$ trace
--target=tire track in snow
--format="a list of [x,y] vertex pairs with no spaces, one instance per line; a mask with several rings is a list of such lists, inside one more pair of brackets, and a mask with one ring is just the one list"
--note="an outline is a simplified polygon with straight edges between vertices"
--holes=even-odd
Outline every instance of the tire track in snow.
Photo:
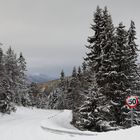
[[61,130],[53,129],[47,127],[41,126],[42,129],[48,131],[52,133],[59,134],[69,134],[71,136],[79,135],[86,136],[97,136],[97,134],[90,134],[84,133],[80,132],[82,133],[78,132],[73,132]]
[[[67,134],[71,136],[81,135],[84,136],[97,136],[97,134],[95,134],[85,133],[81,131],[80,133],[80,131],[78,132],[73,131],[63,130],[52,128],[41,125],[41,128],[46,131],[49,132],[56,134],[63,135],[63,134]],[[50,116],[46,119],[49,119],[47,120],[52,119],[58,116],[64,112],[64,110],[63,110],[59,112]]]

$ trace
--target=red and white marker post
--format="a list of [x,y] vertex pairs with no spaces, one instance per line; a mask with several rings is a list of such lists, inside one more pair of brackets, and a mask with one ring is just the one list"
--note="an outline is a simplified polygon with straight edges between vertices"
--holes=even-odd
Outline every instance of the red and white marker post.
[[139,103],[138,98],[137,96],[129,96],[129,98],[128,96],[126,100],[126,104],[131,110],[131,126],[133,126],[133,108],[136,108]]

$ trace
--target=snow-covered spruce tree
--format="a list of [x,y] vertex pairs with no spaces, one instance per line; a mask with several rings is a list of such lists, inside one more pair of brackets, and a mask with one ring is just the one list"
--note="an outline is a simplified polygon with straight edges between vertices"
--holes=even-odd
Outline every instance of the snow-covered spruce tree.
[[[82,79],[82,71],[80,65],[78,68],[77,77],[80,82]],[[81,82],[80,83],[81,85]]]
[[138,81],[140,81],[140,77],[138,73],[138,65],[136,64],[138,53],[137,55],[138,49],[138,45],[136,45],[135,40],[136,40],[136,36],[135,25],[134,21],[131,21],[130,27],[128,31],[128,54],[130,58],[129,60],[132,62],[130,62],[131,64],[131,72],[130,70],[132,82],[131,85],[131,87],[133,91],[132,90],[133,95],[137,95],[137,93],[135,92],[139,86],[140,82]]
[[[90,50],[90,51],[87,55],[86,62],[87,62],[90,73],[90,77],[91,85],[95,85],[96,90],[95,91],[98,96],[98,100],[100,100],[100,103],[99,101],[97,107],[98,113],[98,117],[94,119],[96,120],[96,125],[94,126],[97,131],[107,131],[107,129],[113,129],[111,126],[114,119],[112,116],[111,112],[111,108],[110,101],[108,98],[113,91],[111,91],[109,83],[110,84],[112,84],[113,79],[112,81],[110,74],[114,72],[113,66],[111,67],[113,60],[115,51],[114,42],[114,26],[113,26],[111,17],[108,13],[106,6],[104,10],[101,10],[98,6],[95,14],[94,17],[94,25],[92,25],[92,28],[94,32],[94,36],[90,37],[88,41],[90,44],[87,48],[91,49]],[[89,87],[92,88],[92,86]],[[109,127],[110,124],[110,128]]]
[[57,103],[59,103],[59,108],[57,109],[73,109],[75,105],[76,102],[77,104],[78,100],[77,101],[78,93],[78,83],[79,85],[78,81],[80,80],[78,80],[76,67],[74,67],[72,72],[72,76],[69,78],[62,78],[62,74],[61,72],[61,76],[60,80],[61,78],[59,89],[57,89],[58,95],[58,99]]
[[8,115],[11,111],[15,111],[16,110],[13,103],[13,96],[14,96],[12,92],[10,91],[9,78],[6,74],[4,63],[3,58],[3,52],[1,48],[0,49],[0,112],[4,113],[8,113]]
[[[117,72],[114,77],[116,82],[116,83],[114,86],[115,90],[112,98],[114,105],[113,107],[116,121],[117,124],[125,128],[130,127],[131,127],[130,118],[130,111],[129,109],[125,107],[125,100],[129,95],[133,95],[134,93],[134,87],[137,82],[136,69],[137,71],[136,58],[136,48],[134,49],[131,48],[137,46],[132,46],[130,45],[129,32],[125,30],[125,26],[121,23],[120,23],[116,30],[116,49],[115,58],[114,62],[116,66],[116,72]],[[137,115],[135,115],[135,123],[139,124],[137,117]]]
[[137,86],[134,93],[138,96],[140,96],[140,63],[138,63],[137,66],[137,78],[138,76],[137,80],[138,78],[137,82]]
[[65,74],[63,70],[62,69],[60,76],[60,87],[63,91],[65,88]]
[[90,72],[85,61],[82,63],[82,74],[80,84],[81,82],[81,87],[80,87],[82,91],[83,89],[85,95],[86,94],[88,93],[88,89],[91,82],[90,73]]
[[52,109],[68,109],[67,107],[67,103],[66,99],[67,93],[68,82],[65,76],[65,74],[63,70],[62,70],[60,74],[60,81],[58,85],[49,95],[47,101],[47,108]]
[[[110,125],[110,128],[107,126],[109,129],[116,129],[116,120],[114,115],[114,111],[112,108],[114,104],[112,104],[113,102],[111,101],[115,98],[114,93],[116,90],[115,85],[116,87],[116,80],[117,76],[118,76],[116,63],[114,62],[116,55],[115,57],[116,51],[115,40],[114,31],[114,27],[112,21],[111,16],[108,12],[107,8],[105,7],[103,11],[103,24],[104,22],[103,31],[101,34],[102,38],[102,41],[100,45],[101,47],[101,54],[100,56],[101,60],[101,64],[97,72],[95,70],[95,82],[97,85],[97,90],[99,98],[103,98],[101,99],[105,101],[99,103],[98,108],[100,118],[97,122],[97,124],[101,125]],[[104,127],[105,128],[100,131],[105,131],[106,127],[104,126]],[[99,122],[101,123],[98,123]]]
[[[129,30],[128,31],[128,39],[129,53],[131,57],[130,58],[131,64],[131,68],[132,68],[130,72],[131,72],[131,76],[130,78],[132,79],[132,83],[131,86],[132,92],[131,94],[135,95],[140,96],[140,80],[139,65],[136,63],[138,54],[138,46],[135,42],[136,38],[137,40],[136,35],[136,30],[134,21],[131,21]],[[140,105],[135,109],[133,109],[134,115],[134,124],[136,124],[140,125]],[[130,121],[129,119],[128,124]],[[130,110],[129,113],[130,115]]]
[[106,7],[105,8],[103,11],[103,26],[102,28],[103,30],[101,34],[102,38],[101,44],[100,42],[101,52],[99,58],[101,59],[101,63],[99,67],[97,72],[95,72],[95,76],[99,91],[101,93],[104,95],[111,96],[114,91],[110,91],[113,89],[108,89],[114,80],[111,78],[115,75],[111,75],[115,73],[116,73],[114,61],[115,49],[115,45],[114,40],[115,42],[114,33],[114,27],[112,23],[111,15],[108,14],[108,11]]
[[[6,73],[10,80],[9,81],[10,86],[10,90],[14,95],[15,98],[18,92],[17,91],[17,86],[19,75],[19,71],[17,61],[16,55],[12,49],[11,48],[10,46],[5,55],[4,61],[5,65]],[[14,100],[13,98],[14,102],[16,102],[15,99]]]
[[87,65],[85,61],[82,63],[82,72],[85,73],[87,69]]
[[99,67],[101,64],[101,47],[100,45],[102,41],[102,37],[101,34],[103,30],[103,20],[102,9],[98,6],[95,13],[94,14],[94,20],[93,18],[94,23],[95,24],[91,25],[91,29],[94,31],[94,35],[90,37],[89,36],[87,42],[88,40],[89,45],[86,46],[86,48],[90,50],[89,51],[86,55],[88,56],[85,59],[85,60],[87,63],[87,64],[91,71],[99,72],[97,71],[99,71]]
[[116,85],[115,87],[116,91],[114,93],[114,99],[112,99],[115,104],[117,104],[117,106],[114,106],[114,113],[116,117],[116,123],[119,125],[123,125],[125,127],[124,125],[126,120],[125,120],[127,117],[127,113],[125,116],[126,110],[124,107],[125,103],[125,99],[126,99],[128,95],[130,95],[132,91],[131,89],[131,85],[132,83],[129,78],[129,71],[131,71],[131,67],[129,66],[130,62],[128,57],[129,57],[127,53],[128,53],[128,43],[127,45],[128,34],[126,30],[125,31],[125,26],[121,23],[120,23],[116,30],[116,54],[115,59],[117,72],[115,82],[116,80]]
[[[58,109],[58,107],[56,106],[58,99],[58,95],[59,91],[58,93],[57,89],[54,90],[48,95],[47,100],[47,109]],[[59,90],[59,89],[58,88],[58,90]]]
[[68,90],[68,96],[67,96],[68,98],[70,109],[74,110],[73,109],[76,107],[74,106],[78,106],[82,99],[81,100],[82,96],[81,98],[82,91],[81,93],[82,89],[81,91],[81,85],[82,75],[80,67],[78,70],[78,73],[75,66],[73,69],[71,78],[70,83]]
[[17,104],[21,105],[20,104],[24,106],[28,106],[30,104],[29,93],[28,94],[29,90],[29,87],[27,79],[25,72],[26,72],[26,63],[25,59],[22,54],[21,52],[20,55],[17,61],[18,61],[19,76],[17,80],[17,93],[16,98]]
[[[91,83],[91,79],[89,70],[87,69],[87,65],[85,61],[82,64],[82,71],[80,70],[78,70],[77,77],[75,80],[74,85],[77,85],[73,88],[72,89],[73,84],[71,84],[71,88],[70,86],[71,91],[74,96],[73,97],[75,96],[75,98],[73,98],[73,106],[72,111],[73,117],[71,123],[72,124],[78,128],[84,130],[84,128],[87,129],[86,127],[87,127],[86,122],[81,124],[79,123],[83,120],[79,120],[80,117],[82,117],[80,112],[81,106],[83,106],[84,103],[88,103],[89,97],[89,86]],[[93,101],[93,99],[89,100],[92,101]],[[87,104],[84,106],[88,106]],[[80,118],[83,119],[85,118]],[[85,124],[86,126],[84,126]],[[91,124],[90,125],[91,127]]]
[[[130,61],[129,66],[130,66],[129,75],[129,81],[131,81],[131,95],[139,95],[137,91],[140,89],[140,77],[138,73],[138,66],[137,62],[138,52],[138,44],[137,46],[135,42],[136,38],[136,34],[135,25],[134,21],[131,21],[129,30],[128,31],[128,60]],[[139,125],[140,125],[140,106],[139,106],[135,109],[134,110],[134,124]],[[130,122],[129,120],[128,124]]]
[[77,71],[75,66],[73,67],[72,76],[74,78],[76,78],[77,74]]
[[67,91],[66,86],[66,80],[64,71],[62,69],[60,76],[60,82],[59,87],[60,88],[56,89],[55,93],[57,93],[57,101],[55,107],[57,109],[67,109],[66,101],[67,103],[66,98]]
[[76,108],[74,108],[73,113],[73,118],[71,123],[76,127],[81,130],[93,130],[93,126],[95,126],[95,122],[94,118],[95,120],[94,114],[95,116],[94,112],[96,108],[96,102],[92,96],[91,96],[87,95],[89,96],[84,96],[84,100],[85,99],[83,103],[80,107]]
[[31,105],[31,106],[35,107],[37,104],[37,95],[40,91],[36,83],[32,82],[30,85],[29,90],[29,95],[30,99],[31,103],[30,101]]
[[77,78],[78,80],[77,75],[77,70],[75,66],[73,68],[71,79],[70,85],[73,89],[74,88],[77,86]]

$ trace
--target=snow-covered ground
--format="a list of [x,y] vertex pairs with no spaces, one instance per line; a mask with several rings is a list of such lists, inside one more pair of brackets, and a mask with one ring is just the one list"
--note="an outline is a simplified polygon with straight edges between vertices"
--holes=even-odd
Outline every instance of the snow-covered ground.
[[75,128],[69,123],[71,120],[71,111],[66,110],[62,111],[52,110],[31,109],[21,107],[19,108],[18,108],[16,113],[12,113],[11,115],[4,115],[0,114],[0,140],[86,140],[84,139],[93,140],[132,140],[139,139],[140,137],[140,127],[134,127],[130,129],[124,130],[114,131],[101,133],[91,132],[86,132],[80,131]]

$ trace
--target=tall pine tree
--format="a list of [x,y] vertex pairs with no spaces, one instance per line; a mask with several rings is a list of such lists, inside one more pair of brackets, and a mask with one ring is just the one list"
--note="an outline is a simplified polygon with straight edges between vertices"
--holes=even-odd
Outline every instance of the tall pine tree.
[[10,86],[10,80],[6,73],[4,62],[3,56],[3,52],[1,48],[0,49],[0,112],[4,113],[8,113],[8,115],[11,111],[15,111],[15,109],[13,101],[14,95],[12,91],[11,93]]
[[18,63],[19,75],[17,83],[17,91],[18,95],[17,93],[18,101],[19,103],[17,104],[22,104],[24,106],[28,106],[30,104],[29,93],[29,87],[26,75],[26,63],[25,59],[22,54],[21,52],[20,55],[17,61]]

